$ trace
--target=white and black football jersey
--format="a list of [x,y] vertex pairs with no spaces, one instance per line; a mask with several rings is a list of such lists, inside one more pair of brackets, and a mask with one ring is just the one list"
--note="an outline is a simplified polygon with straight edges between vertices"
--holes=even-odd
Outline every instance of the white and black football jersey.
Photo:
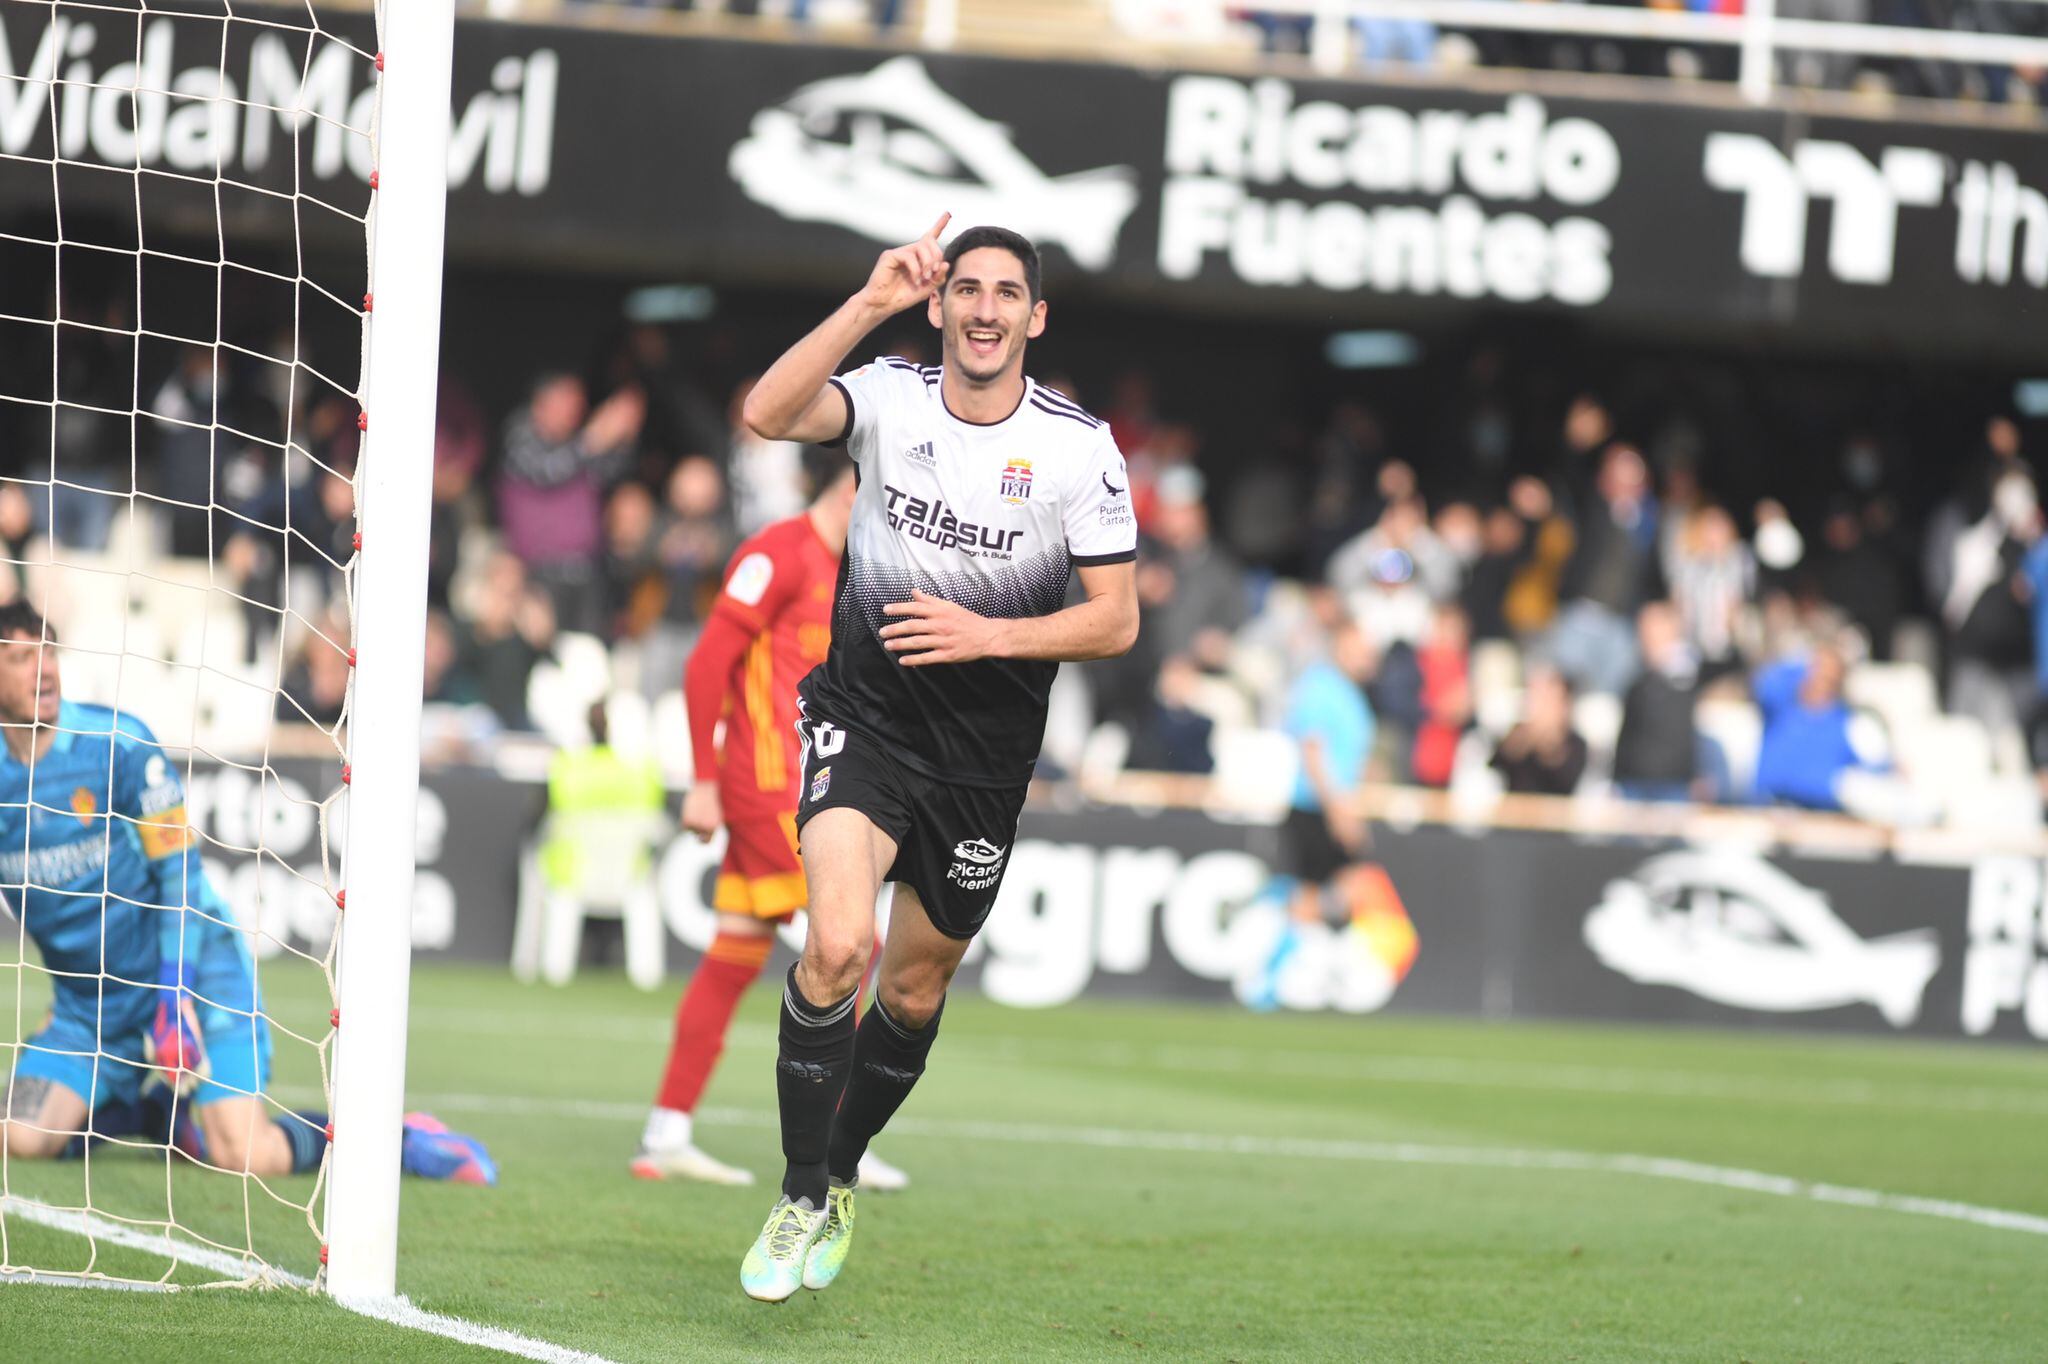
[[1061,394],[1028,380],[1021,405],[1004,420],[982,425],[955,417],[942,401],[940,369],[883,356],[831,381],[844,394],[851,414],[842,439],[858,466],[859,485],[840,572],[830,652],[799,689],[807,714],[881,739],[905,764],[941,780],[990,788],[1028,781],[1042,740],[1055,662],[993,659],[906,669],[877,635],[894,619],[883,610],[920,590],[993,618],[1039,617],[1063,609],[1072,567],[1134,560],[1136,529],[1124,463],[1107,426]]

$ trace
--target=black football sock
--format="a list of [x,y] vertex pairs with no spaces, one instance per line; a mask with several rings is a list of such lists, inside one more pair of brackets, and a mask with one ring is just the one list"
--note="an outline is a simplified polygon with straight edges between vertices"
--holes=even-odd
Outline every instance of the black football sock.
[[892,1016],[877,997],[860,1024],[853,1050],[853,1068],[832,1133],[828,1173],[838,1182],[851,1183],[871,1139],[891,1120],[923,1072],[943,1013],[944,1002],[924,1027],[913,1031]]
[[836,1111],[844,1092],[855,1049],[855,992],[822,1008],[808,1001],[796,985],[796,967],[792,967],[786,982],[781,1011],[776,1075],[783,1147],[787,1166],[782,1190],[791,1200],[808,1199],[813,1210],[826,1206],[827,1158]]

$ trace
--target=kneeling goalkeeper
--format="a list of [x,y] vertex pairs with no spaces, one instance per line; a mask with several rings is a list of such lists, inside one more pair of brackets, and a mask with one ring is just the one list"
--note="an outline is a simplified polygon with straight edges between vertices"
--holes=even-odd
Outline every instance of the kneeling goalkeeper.
[[[108,708],[63,700],[56,641],[34,608],[18,601],[0,608],[0,895],[35,943],[55,987],[51,1018],[37,1034],[12,1046],[13,1066],[0,1101],[0,1150],[17,1159],[82,1153],[88,1135],[174,1143],[189,1156],[227,1171],[268,1177],[317,1170],[328,1141],[325,1113],[280,1113],[265,1097],[273,1045],[243,931],[204,871],[178,774],[144,723]],[[426,1177],[494,1184],[497,1171],[481,1144],[423,1115],[409,1115],[402,1150],[405,1170]]]

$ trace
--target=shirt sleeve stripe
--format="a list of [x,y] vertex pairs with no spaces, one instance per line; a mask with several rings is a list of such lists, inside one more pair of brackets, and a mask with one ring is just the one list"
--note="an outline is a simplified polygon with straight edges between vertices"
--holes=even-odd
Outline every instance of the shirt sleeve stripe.
[[1089,555],[1070,554],[1070,561],[1076,566],[1103,566],[1134,561],[1137,556],[1135,548],[1123,551],[1103,554]]
[[845,445],[854,431],[856,410],[855,401],[851,392],[836,376],[828,380],[829,385],[840,392],[845,401],[847,411],[844,428],[837,437],[821,443],[827,447],[840,447]]
[[1041,402],[1034,396],[1031,400],[1031,405],[1041,411],[1051,415],[1074,421],[1092,429],[1098,429],[1100,424],[1092,419],[1077,413],[1063,410]]

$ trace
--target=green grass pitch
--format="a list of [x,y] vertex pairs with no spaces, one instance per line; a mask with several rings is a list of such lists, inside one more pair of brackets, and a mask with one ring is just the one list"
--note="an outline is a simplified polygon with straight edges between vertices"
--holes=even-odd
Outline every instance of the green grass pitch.
[[[420,1306],[620,1360],[1045,1360],[1700,1361],[2038,1361],[2048,1358],[2048,1236],[1904,1212],[1619,1172],[1502,1166],[1500,1151],[1631,1153],[2048,1215],[2048,1055],[2012,1048],[1382,1018],[1254,1017],[1232,1009],[1090,1004],[1035,1015],[957,999],[925,1080],[879,1148],[914,1175],[910,1192],[862,1199],[854,1259],[835,1288],[772,1308],[742,1299],[736,1266],[766,1212],[779,1162],[772,1116],[773,991],[751,994],[698,1123],[701,1142],[764,1178],[752,1191],[635,1183],[624,1172],[666,1045],[671,995],[644,995],[601,975],[561,989],[519,987],[499,971],[434,967],[414,975],[411,1101],[488,1140],[505,1173],[497,1190],[407,1183],[399,1284]],[[137,1294],[0,1285],[0,1355],[19,1360],[408,1360],[486,1358],[474,1347],[364,1319],[294,1291]],[[108,1212],[161,1217],[168,1198],[184,1224],[227,1241],[248,1225],[286,1268],[310,1269],[314,1245],[303,1219],[243,1201],[241,1181],[184,1170],[167,1182],[163,1160],[117,1151],[90,1162],[92,1203]],[[7,1218],[5,1256],[12,1264],[78,1270],[91,1250],[83,1238]],[[5,1175],[15,1197],[78,1202],[87,1166],[12,1164]],[[272,1010],[302,1024],[325,1007],[272,974]],[[157,1278],[164,1261],[102,1246],[96,1268]],[[285,1051],[280,1087],[308,1102],[305,1056]],[[15,1013],[10,972],[0,976],[0,1020]]]

